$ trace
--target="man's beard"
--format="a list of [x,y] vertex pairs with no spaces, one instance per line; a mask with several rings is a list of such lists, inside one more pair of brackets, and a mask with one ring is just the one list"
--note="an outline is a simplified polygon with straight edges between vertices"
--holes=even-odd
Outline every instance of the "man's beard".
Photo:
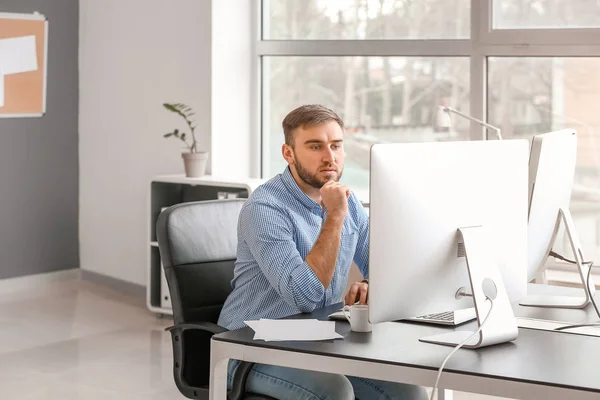
[[[339,172],[335,178],[327,179],[321,181],[317,178],[316,174],[312,174],[305,168],[301,164],[295,154],[294,155],[295,161],[294,165],[299,177],[303,181],[307,184],[315,188],[319,189],[323,187],[325,183],[332,179],[337,182],[342,178],[343,169],[338,171]],[[328,166],[327,164],[322,167]]]

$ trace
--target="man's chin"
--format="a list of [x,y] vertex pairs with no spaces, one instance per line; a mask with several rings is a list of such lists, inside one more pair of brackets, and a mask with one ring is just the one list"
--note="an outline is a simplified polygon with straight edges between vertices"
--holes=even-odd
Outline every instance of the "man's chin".
[[321,172],[321,174],[323,177],[323,179],[322,180],[326,182],[332,180],[339,180],[339,176],[338,172]]
[[319,180],[319,182],[321,185],[325,185],[326,183],[331,181],[338,182],[339,180],[337,176],[337,174],[334,174],[330,176],[325,176],[325,177]]

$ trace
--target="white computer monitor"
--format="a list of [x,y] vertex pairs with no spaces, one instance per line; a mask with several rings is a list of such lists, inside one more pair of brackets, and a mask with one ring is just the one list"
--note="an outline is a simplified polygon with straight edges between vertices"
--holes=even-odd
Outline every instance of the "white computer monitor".
[[543,270],[557,232],[556,228],[559,209],[569,209],[577,157],[577,139],[575,130],[571,129],[537,135],[532,138],[529,165],[529,177],[528,248],[528,280],[532,280]]
[[501,141],[440,142],[434,143],[380,144],[371,147],[370,188],[370,270],[369,316],[372,323],[398,320],[432,313],[455,310],[473,306],[472,298],[455,297],[460,288],[471,289],[466,259],[461,252],[459,227],[483,226],[487,235],[485,242],[487,249],[478,255],[485,257],[484,264],[499,271],[501,276],[497,286],[508,294],[508,310],[503,310],[513,315],[509,301],[518,301],[527,294],[527,186],[528,140],[505,140]]
[[[575,129],[566,129],[537,135],[532,140],[529,164],[529,201],[528,224],[528,256],[527,277],[529,282],[537,277],[544,270],[547,259],[556,241],[561,223],[568,238],[571,250],[571,256],[581,264],[584,260],[580,242],[569,211],[577,157],[577,138]],[[589,303],[589,291],[585,291],[582,297],[548,296],[529,296],[521,301],[522,305],[549,307],[582,308]],[[584,281],[587,270],[583,265],[579,265],[580,278]]]

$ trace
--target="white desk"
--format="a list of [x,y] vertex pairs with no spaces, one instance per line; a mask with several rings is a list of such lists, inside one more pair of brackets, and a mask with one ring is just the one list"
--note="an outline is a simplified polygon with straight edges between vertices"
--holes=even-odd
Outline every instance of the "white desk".
[[[266,342],[252,340],[254,333],[250,327],[213,336],[211,351],[211,399],[226,399],[227,361],[233,359],[275,365],[427,386],[433,386],[439,366],[452,348],[419,342],[417,338],[454,329],[414,323],[386,323],[374,325],[372,333],[352,333],[347,322],[336,322],[336,329],[346,339],[320,342]],[[450,390],[454,390],[521,399],[600,399],[600,338],[570,334],[526,329],[521,329],[516,341],[477,350],[459,350],[447,364],[439,385],[448,391],[440,391],[442,399],[452,398]],[[587,313],[580,310],[557,310],[563,318],[571,316],[574,323],[593,318],[589,306]],[[298,317],[325,319],[328,313],[340,306],[335,305]],[[516,307],[515,314],[533,317],[537,309]],[[537,310],[550,319],[555,318],[551,310]],[[568,294],[572,289],[558,288],[560,294]]]

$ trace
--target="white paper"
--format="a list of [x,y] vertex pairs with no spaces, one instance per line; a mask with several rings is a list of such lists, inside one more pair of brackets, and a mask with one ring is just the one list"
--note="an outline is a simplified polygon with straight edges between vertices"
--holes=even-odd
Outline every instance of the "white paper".
[[[575,325],[575,323],[545,320],[522,317],[517,317],[517,324],[519,328],[526,328],[540,330],[553,331],[557,328],[571,325]],[[576,328],[560,331],[554,331],[558,333],[567,333],[594,336],[600,336],[600,327],[596,326],[586,327]]]
[[36,71],[38,67],[36,47],[36,37],[32,35],[13,38],[0,39],[0,67],[2,70],[4,75],[27,72]]
[[258,320],[252,320],[248,321],[244,321],[246,325],[247,325],[256,332],[253,338],[255,340],[264,340],[262,333],[260,329],[260,321]]
[[0,67],[0,107],[4,107],[4,73],[3,75],[2,70]]
[[335,321],[320,321],[315,319],[287,320],[280,320],[262,319],[258,321],[245,321],[245,323],[255,331],[254,340],[277,341],[313,341],[343,338],[343,336],[335,332]]
[[256,320],[252,321],[245,321],[243,322],[256,332],[260,329],[259,328],[260,321]]

